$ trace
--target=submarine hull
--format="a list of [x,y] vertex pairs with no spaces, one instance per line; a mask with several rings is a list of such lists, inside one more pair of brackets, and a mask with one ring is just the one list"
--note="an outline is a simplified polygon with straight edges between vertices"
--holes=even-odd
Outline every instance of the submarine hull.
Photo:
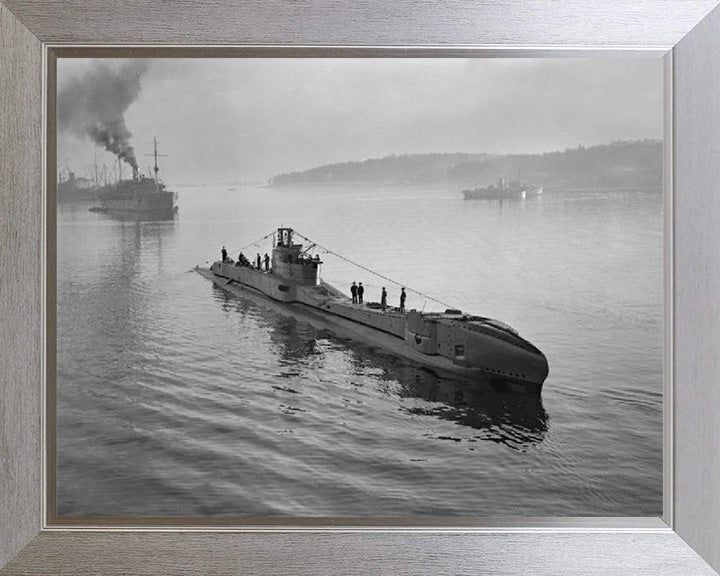
[[[390,308],[384,310],[352,303],[344,294],[332,286],[319,280],[316,284],[302,285],[289,278],[253,268],[216,261],[210,268],[196,267],[196,271],[228,293],[243,297],[248,297],[283,314],[303,319],[316,327],[329,330],[339,336],[376,346],[389,353],[406,358],[441,375],[456,377],[481,384],[539,394],[548,372],[547,362],[542,353],[513,333],[507,333],[492,325],[464,322],[461,318],[439,314],[423,314]],[[435,338],[413,331],[419,328],[412,323],[413,314],[421,317],[419,326],[429,327]]]

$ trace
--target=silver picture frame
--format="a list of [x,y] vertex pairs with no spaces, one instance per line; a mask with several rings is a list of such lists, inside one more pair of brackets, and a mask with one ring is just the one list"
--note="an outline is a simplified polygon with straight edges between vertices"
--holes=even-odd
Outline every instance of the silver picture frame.
[[[229,574],[445,573],[532,574],[714,574],[720,566],[720,424],[719,403],[720,349],[719,262],[720,166],[715,154],[720,147],[720,11],[717,0],[626,1],[609,3],[502,0],[444,5],[439,2],[310,2],[300,5],[275,1],[258,4],[217,0],[201,2],[65,1],[0,0],[0,264],[2,320],[0,354],[0,574],[182,573]],[[288,526],[196,526],[190,520],[180,525],[58,526],[48,522],[46,491],[46,400],[43,377],[52,359],[51,333],[44,323],[46,308],[55,304],[44,283],[55,271],[45,258],[45,244],[54,237],[54,226],[45,211],[47,109],[53,105],[45,83],[49,51],[59,47],[136,46],[139,51],[148,45],[169,47],[229,45],[293,51],[379,55],[458,55],[571,56],[581,54],[645,55],[664,59],[666,87],[665,140],[665,267],[664,512],[662,518],[561,519],[491,519],[467,523],[404,522],[379,519],[355,524],[331,519]]]

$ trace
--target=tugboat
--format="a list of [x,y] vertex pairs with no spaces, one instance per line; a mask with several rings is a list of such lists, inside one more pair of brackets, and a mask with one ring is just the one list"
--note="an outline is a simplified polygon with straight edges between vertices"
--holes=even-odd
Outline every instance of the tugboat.
[[479,188],[463,190],[462,192],[465,200],[490,200],[521,199],[540,195],[544,192],[542,187],[526,184],[516,181],[506,182],[503,177],[498,181],[497,186],[491,185],[485,188]]
[[549,371],[547,361],[542,352],[522,337],[512,328],[497,320],[467,314],[453,308],[438,313],[387,307],[377,303],[356,304],[342,292],[320,278],[321,261],[319,256],[311,257],[301,243],[294,243],[295,230],[281,226],[275,233],[271,261],[250,263],[245,258],[237,263],[223,255],[223,260],[215,261],[209,268],[196,266],[196,271],[226,291],[240,295],[254,294],[278,304],[289,314],[302,316],[312,323],[331,330],[340,336],[345,336],[383,348],[389,352],[403,356],[441,374],[452,374],[493,384],[501,384],[539,394]]
[[166,190],[166,185],[160,181],[159,174],[157,144],[156,138],[154,144],[154,177],[150,177],[140,174],[136,165],[132,166],[132,179],[120,179],[115,183],[104,186],[98,190],[97,195],[100,205],[94,211],[133,213],[172,216],[177,210],[177,193]]

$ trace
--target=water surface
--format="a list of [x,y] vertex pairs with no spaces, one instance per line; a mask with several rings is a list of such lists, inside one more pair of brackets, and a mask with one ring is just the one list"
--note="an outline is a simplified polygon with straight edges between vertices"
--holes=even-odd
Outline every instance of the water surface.
[[[124,220],[88,211],[89,203],[58,205],[58,322],[59,512],[60,516],[225,515],[270,516],[641,516],[662,514],[662,194],[637,191],[549,191],[541,197],[511,202],[464,201],[457,190],[438,188],[284,188],[180,188],[180,213],[171,221]],[[507,393],[439,377],[404,360],[315,328],[250,299],[231,297],[191,269],[216,259],[223,244],[235,258],[238,250],[281,225],[290,226],[336,252],[467,312],[496,318],[513,326],[547,355],[550,371],[541,398]],[[346,290],[353,280],[365,283],[365,300],[379,300],[381,286],[388,286],[390,304],[397,304],[399,288],[322,251],[324,280]],[[443,307],[410,292],[407,307],[430,310]],[[244,249],[247,255],[269,251],[268,243]]]

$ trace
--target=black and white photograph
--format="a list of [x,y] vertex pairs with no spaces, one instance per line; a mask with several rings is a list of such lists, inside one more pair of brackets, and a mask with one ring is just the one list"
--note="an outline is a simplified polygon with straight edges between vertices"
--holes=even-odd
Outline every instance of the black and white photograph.
[[663,512],[663,63],[657,58],[81,58],[57,59],[57,374],[57,517],[62,518],[421,518],[658,516]]

